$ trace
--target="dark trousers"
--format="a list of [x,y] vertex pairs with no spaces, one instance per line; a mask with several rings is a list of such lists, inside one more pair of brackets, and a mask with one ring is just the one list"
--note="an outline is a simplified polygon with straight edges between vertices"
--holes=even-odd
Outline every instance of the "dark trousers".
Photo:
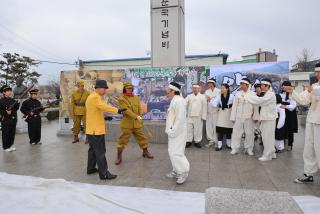
[[108,166],[107,161],[105,155],[106,151],[105,142],[105,135],[87,135],[87,139],[89,143],[88,158],[87,171],[89,171],[93,169],[97,166],[98,166],[99,174],[100,178],[103,178],[106,174],[108,170]]
[[41,138],[41,117],[39,116],[36,117],[38,118],[34,118],[30,121],[28,121],[28,133],[30,141],[30,145],[32,143],[36,143],[40,142]]
[[17,120],[15,120],[9,119],[11,120],[6,120],[1,123],[2,129],[2,137],[3,149],[7,149],[11,147],[14,143],[16,128]]
[[293,146],[294,138],[294,133],[288,132],[287,133],[286,139],[288,140],[288,146]]

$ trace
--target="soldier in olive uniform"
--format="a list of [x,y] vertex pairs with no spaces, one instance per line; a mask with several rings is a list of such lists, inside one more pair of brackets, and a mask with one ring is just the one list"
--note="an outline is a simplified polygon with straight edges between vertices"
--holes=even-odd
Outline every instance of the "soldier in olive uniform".
[[26,121],[28,124],[28,131],[29,139],[30,139],[29,143],[33,145],[37,144],[41,144],[40,139],[41,141],[41,118],[40,111],[41,113],[44,109],[44,108],[41,103],[37,98],[38,93],[39,89],[34,89],[29,91],[31,97],[23,102],[20,110],[26,117]]
[[132,133],[135,138],[141,149],[143,149],[143,157],[146,158],[153,159],[154,157],[149,153],[148,149],[149,145],[147,139],[144,134],[143,128],[142,113],[139,97],[133,94],[133,85],[130,83],[124,83],[123,94],[119,99],[119,104],[121,108],[128,109],[124,113],[124,115],[121,121],[121,134],[118,142],[117,147],[118,154],[115,163],[117,165],[121,164],[122,160],[122,153],[125,147],[128,143]]
[[19,108],[20,103],[12,98],[12,88],[6,85],[5,85],[0,88],[0,93],[3,93],[3,97],[0,100],[0,113],[1,117],[2,135],[3,150],[7,152],[11,152],[16,150],[13,146],[14,142],[16,129],[17,119],[17,111]]
[[77,83],[78,90],[77,90],[72,93],[71,100],[71,112],[73,120],[73,130],[74,138],[72,142],[72,143],[76,143],[80,141],[78,136],[80,132],[81,122],[82,122],[85,132],[86,116],[86,112],[85,103],[90,93],[86,90],[84,88],[84,81],[80,79]]

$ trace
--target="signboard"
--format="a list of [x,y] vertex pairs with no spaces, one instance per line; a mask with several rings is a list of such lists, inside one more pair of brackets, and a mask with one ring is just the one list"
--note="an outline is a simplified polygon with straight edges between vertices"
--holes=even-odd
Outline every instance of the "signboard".
[[185,57],[185,40],[184,11],[184,0],[151,0],[151,47],[152,51],[151,56],[151,61],[152,67],[161,67],[182,66],[184,65]]

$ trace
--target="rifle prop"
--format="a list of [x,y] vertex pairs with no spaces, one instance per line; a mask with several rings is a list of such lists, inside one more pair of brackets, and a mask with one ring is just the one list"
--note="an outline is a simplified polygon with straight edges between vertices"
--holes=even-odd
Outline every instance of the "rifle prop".
[[51,105],[55,105],[59,104],[59,102],[63,99],[61,98],[59,99],[58,99],[54,101],[48,103],[43,106],[36,107],[32,109],[31,110],[29,113],[30,114],[26,114],[21,118],[25,118],[23,119],[27,122],[28,119],[32,117],[31,113],[32,113],[39,110],[43,109],[43,110],[50,107]]

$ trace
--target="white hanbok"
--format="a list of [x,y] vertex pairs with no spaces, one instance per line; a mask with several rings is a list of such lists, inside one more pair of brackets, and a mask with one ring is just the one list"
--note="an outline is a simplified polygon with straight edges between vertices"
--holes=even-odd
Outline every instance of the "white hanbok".
[[178,174],[188,173],[190,169],[190,165],[185,155],[185,149],[187,137],[187,126],[186,107],[186,103],[183,97],[179,96],[180,95],[175,95],[172,100],[169,107],[167,112],[166,127],[165,131],[168,135],[168,150],[170,159],[172,164],[173,170],[175,172]]

